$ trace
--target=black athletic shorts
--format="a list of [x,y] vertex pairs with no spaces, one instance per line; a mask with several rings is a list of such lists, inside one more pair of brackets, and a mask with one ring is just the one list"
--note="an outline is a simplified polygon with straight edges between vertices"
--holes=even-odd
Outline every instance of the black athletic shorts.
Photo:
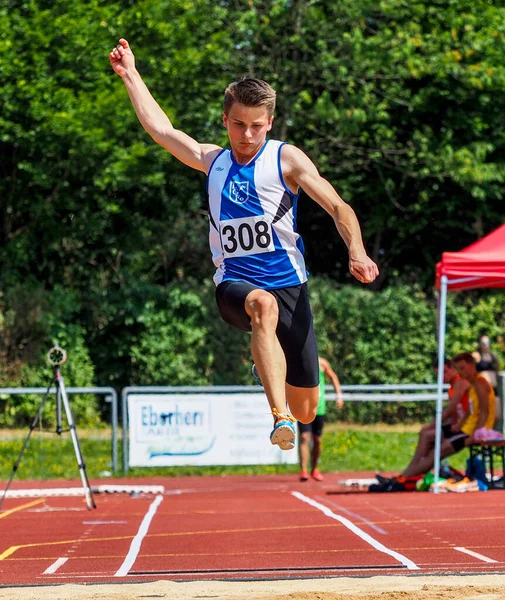
[[323,428],[325,421],[325,415],[317,415],[311,423],[304,423],[298,422],[298,426],[300,434],[302,433],[309,432],[316,436],[321,436]]
[[[310,307],[307,283],[296,286],[274,290],[268,290],[277,300],[279,311],[279,319],[276,331],[277,336],[286,358],[287,368],[286,382],[290,385],[297,387],[311,388],[319,385],[319,372],[317,344],[313,326],[313,319]],[[227,281],[218,285],[216,289],[216,300],[219,313],[224,321],[235,328],[246,331],[251,331],[250,319],[245,309],[245,299],[250,292],[260,288],[244,281]]]
[[459,452],[461,450],[465,447],[465,441],[469,436],[460,430],[455,432],[451,430],[451,425],[447,424],[442,426],[442,432],[444,436],[451,444],[455,452]]

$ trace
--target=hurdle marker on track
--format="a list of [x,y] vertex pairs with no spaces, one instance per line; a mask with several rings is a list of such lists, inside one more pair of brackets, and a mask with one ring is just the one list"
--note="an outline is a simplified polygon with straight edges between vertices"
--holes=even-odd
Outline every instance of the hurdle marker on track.
[[136,535],[132,541],[129,551],[124,561],[119,570],[115,573],[114,577],[121,577],[126,576],[135,562],[143,540],[147,533],[151,522],[156,512],[159,505],[163,499],[163,495],[158,495],[151,504],[144,518]]
[[376,540],[344,517],[338,515],[324,505],[298,492],[294,491],[293,490],[292,495],[304,502],[323,512],[327,516],[338,521],[359,537],[379,551],[391,556],[400,562],[410,570],[421,570],[414,562],[402,555],[388,548]]

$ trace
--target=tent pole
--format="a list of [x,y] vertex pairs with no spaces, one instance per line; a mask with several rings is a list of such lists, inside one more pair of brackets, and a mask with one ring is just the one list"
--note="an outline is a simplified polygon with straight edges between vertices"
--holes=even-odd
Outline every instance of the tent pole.
[[441,436],[443,404],[443,383],[445,348],[446,320],[447,296],[448,279],[446,275],[442,275],[441,280],[440,293],[438,309],[438,365],[437,388],[435,431],[434,468],[434,492],[438,493],[439,476],[441,459]]

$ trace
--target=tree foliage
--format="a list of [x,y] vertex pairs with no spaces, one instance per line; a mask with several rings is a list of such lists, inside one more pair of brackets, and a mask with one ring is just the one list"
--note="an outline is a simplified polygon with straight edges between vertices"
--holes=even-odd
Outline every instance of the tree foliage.
[[[399,323],[421,323],[433,336],[431,294],[435,263],[443,250],[458,250],[502,223],[505,130],[504,7],[484,0],[401,1],[397,0],[159,0],[123,1],[5,0],[0,8],[0,259],[1,325],[4,332],[1,373],[3,383],[32,379],[20,374],[40,359],[42,348],[62,328],[81,350],[86,382],[95,377],[103,386],[164,381],[235,383],[248,380],[249,357],[243,335],[225,328],[213,310],[212,267],[208,253],[205,178],[178,163],[151,140],[139,125],[123,85],[108,64],[108,53],[120,36],[129,39],[146,82],[175,125],[202,142],[227,143],[221,120],[222,93],[226,84],[244,74],[254,74],[271,82],[279,94],[273,135],[302,147],[359,215],[369,253],[379,262],[381,273],[374,295],[354,287],[320,295],[325,285],[316,285],[315,303],[324,312],[323,348],[332,354],[333,343],[353,349],[349,356],[333,353],[347,381],[416,380],[429,377],[429,368],[409,369],[411,361],[432,352],[434,338],[407,339]],[[329,282],[327,287],[350,282],[345,249],[329,216],[301,196],[299,224],[306,243],[308,269]],[[497,308],[481,310],[478,296],[471,296],[455,310],[467,343],[479,327],[475,314],[490,331]],[[357,361],[369,367],[358,375],[348,366]],[[383,321],[371,318],[367,306],[384,315]],[[392,348],[402,348],[392,360]]]
[[[505,8],[486,1],[440,0],[435,2],[390,0],[380,2],[345,0],[318,2],[297,0],[255,3],[241,18],[248,69],[274,82],[281,96],[276,134],[304,148],[355,209],[361,219],[369,250],[381,267],[381,282],[420,281],[424,288],[432,284],[433,266],[443,251],[458,250],[503,221],[504,125],[505,78],[503,68]],[[314,271],[343,279],[346,268],[332,225],[324,215],[310,214],[310,222],[302,219]]]

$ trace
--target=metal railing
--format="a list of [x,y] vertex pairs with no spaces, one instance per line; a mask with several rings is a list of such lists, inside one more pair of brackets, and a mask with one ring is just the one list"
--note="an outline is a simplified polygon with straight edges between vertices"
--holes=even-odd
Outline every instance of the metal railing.
[[[377,384],[347,385],[342,385],[343,398],[345,402],[368,401],[381,402],[436,401],[437,384]],[[259,385],[237,385],[233,386],[133,386],[123,388],[121,392],[123,447],[123,469],[125,474],[128,469],[128,435],[127,398],[129,393],[144,393],[148,394],[165,393],[189,394],[193,393],[206,394],[264,393],[263,387]],[[118,394],[113,387],[70,387],[66,389],[68,394],[92,394],[104,396],[104,401],[111,404],[111,420],[112,472],[118,473]],[[47,392],[47,388],[37,387],[27,388],[0,388],[0,395],[5,394],[20,395],[25,394],[37,394],[42,395]],[[505,435],[504,405],[505,399],[505,370],[499,374],[498,390],[501,401],[501,429]],[[326,385],[326,399],[331,400],[337,398],[332,385]],[[48,392],[55,394],[56,390],[53,386]],[[444,390],[449,388],[445,385]]]
[[[361,385],[341,385],[344,401],[368,401],[391,402],[418,401],[435,401],[437,397],[436,390],[438,385],[434,384],[365,384]],[[327,399],[335,399],[336,395],[332,385],[326,385]],[[447,390],[449,386],[445,385],[443,390]],[[410,393],[412,392],[423,392],[421,393]],[[433,392],[428,391],[433,389]],[[446,398],[447,394],[443,397]]]
[[[67,387],[66,391],[68,395],[73,394],[90,394],[104,396],[104,401],[111,404],[111,464],[113,473],[117,473],[118,461],[118,395],[115,389],[111,387]],[[0,395],[45,395],[47,391],[50,394],[56,394],[56,387],[51,387],[50,389],[41,387],[27,387],[25,388],[0,388]]]

